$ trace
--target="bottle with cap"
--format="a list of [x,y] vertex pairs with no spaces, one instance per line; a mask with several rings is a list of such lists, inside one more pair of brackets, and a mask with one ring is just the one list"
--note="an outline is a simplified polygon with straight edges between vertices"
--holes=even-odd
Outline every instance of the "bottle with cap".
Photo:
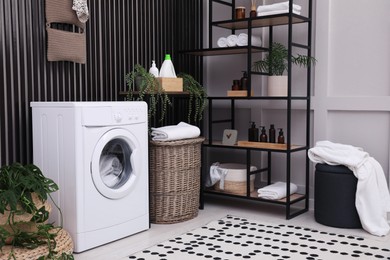
[[259,134],[259,130],[256,126],[255,122],[251,121],[251,126],[248,130],[248,141],[253,141],[258,142]]
[[279,130],[278,143],[283,144],[285,143],[283,129],[281,128],[279,128],[280,132]]
[[243,71],[243,75],[240,81],[241,85],[241,89],[243,90],[247,90],[247,87],[248,75],[246,71]]
[[161,77],[172,78],[176,78],[176,75],[175,70],[173,64],[171,60],[171,58],[170,54],[167,54],[166,53],[164,62],[163,62],[161,67],[159,76]]
[[269,134],[269,142],[271,143],[275,143],[276,141],[276,131],[274,127],[274,124],[272,124],[270,125]]
[[268,140],[267,133],[266,135],[266,130],[264,126],[260,126],[262,127],[261,132],[260,138],[260,142],[267,142]]
[[153,75],[154,77],[158,77],[159,75],[159,71],[157,67],[156,66],[155,60],[152,60],[152,64],[149,70],[149,73]]

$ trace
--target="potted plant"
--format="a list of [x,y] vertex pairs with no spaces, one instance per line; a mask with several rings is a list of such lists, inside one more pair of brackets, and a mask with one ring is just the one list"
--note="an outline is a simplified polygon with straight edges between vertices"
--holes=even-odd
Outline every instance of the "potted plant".
[[[127,98],[130,101],[148,101],[149,110],[148,111],[148,116],[149,120],[157,115],[157,111],[160,111],[160,116],[159,120],[162,121],[165,119],[168,107],[172,105],[172,102],[169,95],[164,90],[160,84],[153,75],[148,72],[141,65],[136,64],[133,70],[124,77],[129,88]],[[183,78],[183,91],[189,93],[189,97],[188,118],[187,116],[188,123],[196,122],[202,119],[203,112],[206,106],[207,100],[207,95],[205,90],[191,75],[184,73],[179,73],[178,77]]]
[[[253,67],[255,71],[267,73],[269,74],[268,81],[268,96],[287,96],[287,76],[283,75],[288,68],[288,49],[283,45],[281,43],[273,42],[270,49],[269,53],[267,53],[263,60],[255,61]],[[314,57],[297,54],[296,56],[292,55],[291,60],[292,64],[293,64],[305,67],[315,64],[316,60]]]
[[[32,164],[23,166],[19,163],[13,163],[15,164],[2,166],[0,169],[0,255],[9,259],[21,259],[23,254],[27,254],[32,259],[74,259],[72,254],[73,248],[69,235],[65,232],[67,236],[67,244],[72,246],[64,248],[63,252],[58,252],[56,237],[61,231],[61,238],[64,232],[61,227],[57,227],[52,224],[47,223],[51,207],[47,200],[51,193],[58,190],[57,184],[44,176],[38,167]],[[33,250],[43,247],[47,249]],[[26,248],[32,251],[25,252]],[[48,253],[42,256],[42,252]],[[17,252],[22,251],[24,253]]]

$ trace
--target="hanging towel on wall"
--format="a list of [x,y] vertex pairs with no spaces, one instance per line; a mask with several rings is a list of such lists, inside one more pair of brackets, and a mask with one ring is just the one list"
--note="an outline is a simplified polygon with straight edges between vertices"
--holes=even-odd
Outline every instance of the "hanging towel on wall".
[[[281,199],[285,197],[286,197],[287,193],[286,189],[287,185],[286,182],[276,182],[276,183],[266,186],[262,188],[258,189],[258,196],[259,198],[275,200]],[[297,186],[293,183],[290,183],[290,194],[294,194],[297,190]]]
[[380,236],[384,236],[388,234],[390,230],[390,226],[387,219],[387,215],[390,211],[390,196],[389,191],[382,167],[377,161],[361,148],[343,144],[335,143],[328,141],[318,141],[313,148],[309,149],[308,154],[309,159],[315,163],[325,163],[331,165],[343,165],[349,168],[354,174],[358,180],[357,186],[355,203],[358,214],[363,227],[366,231],[374,235]]
[[87,22],[89,18],[89,12],[87,2],[87,0],[73,0],[73,4],[72,9],[73,10],[75,11],[79,20],[83,23]]

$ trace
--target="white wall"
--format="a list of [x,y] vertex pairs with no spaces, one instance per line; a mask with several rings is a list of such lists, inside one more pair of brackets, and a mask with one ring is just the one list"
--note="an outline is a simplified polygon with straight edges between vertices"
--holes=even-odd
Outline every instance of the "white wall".
[[[361,147],[368,152],[382,165],[386,176],[389,180],[390,132],[390,18],[388,11],[390,7],[390,1],[386,0],[367,1],[363,0],[314,0],[313,47],[313,55],[318,61],[313,72],[312,121],[312,146],[317,141],[326,139],[335,142],[343,143]],[[210,57],[205,57],[205,79],[204,84],[208,89],[209,95],[224,95],[231,86],[232,80],[241,77],[240,71],[246,68],[246,58],[243,54],[238,56]],[[285,122],[282,111],[276,106],[271,106],[267,104],[260,106],[252,102],[254,107],[251,111],[252,121],[269,126],[272,122],[278,127]],[[293,121],[292,142],[303,142],[302,127],[298,122],[303,112],[298,109],[292,114],[297,120]],[[293,164],[293,181],[303,186],[302,170],[299,162],[304,163],[304,156],[298,155],[297,163]],[[257,95],[262,93],[263,83],[260,79],[257,85]],[[282,40],[286,37],[283,30],[278,32],[274,37]],[[238,126],[239,131],[247,132],[248,124]],[[284,174],[276,175],[274,181],[284,179]],[[314,169],[311,169],[311,192],[313,189],[313,177]],[[207,25],[205,25],[205,42],[207,47]],[[297,2],[305,7],[306,0],[301,0]],[[284,165],[279,163],[280,172],[283,172]],[[205,10],[209,6],[205,1]],[[299,29],[297,35],[303,35]]]

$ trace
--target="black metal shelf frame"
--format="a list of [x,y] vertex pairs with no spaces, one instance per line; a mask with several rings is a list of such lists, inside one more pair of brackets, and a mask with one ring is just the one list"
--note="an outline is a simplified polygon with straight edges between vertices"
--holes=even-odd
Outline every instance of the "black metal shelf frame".
[[[312,0],[307,0],[308,12],[307,18],[293,13],[293,1],[289,1],[289,12],[284,14],[271,15],[237,20],[234,19],[235,0],[228,2],[220,0],[209,0],[209,39],[208,48],[196,50],[186,51],[187,54],[204,56],[242,54],[247,54],[248,90],[248,97],[209,97],[208,132],[209,137],[213,136],[213,124],[224,123],[230,123],[231,128],[235,129],[235,102],[241,100],[281,100],[286,101],[287,127],[286,132],[287,146],[285,150],[280,150],[259,148],[238,146],[228,146],[214,143],[211,138],[208,143],[203,143],[203,149],[240,149],[246,151],[247,181],[247,191],[246,196],[237,195],[209,190],[204,189],[203,182],[201,186],[201,207],[203,207],[203,193],[208,193],[226,196],[242,198],[264,202],[285,205],[286,219],[290,219],[307,211],[309,207],[309,161],[307,154],[310,142],[310,122],[311,68],[309,65],[306,69],[306,96],[292,96],[292,67],[291,56],[293,47],[306,50],[308,56],[311,56],[312,20]],[[266,73],[255,72],[251,70],[252,58],[252,53],[258,53],[270,51],[269,48],[251,46],[252,29],[264,27],[268,28],[269,38],[268,46],[271,46],[273,39],[273,26],[288,26],[288,66],[287,70],[288,80],[288,95],[285,97],[263,97],[251,96],[251,75],[269,75]],[[254,197],[250,193],[250,175],[257,174],[267,173],[267,183],[271,184],[271,175],[272,171],[271,158],[273,153],[282,153],[286,154],[286,183],[291,183],[291,155],[295,152],[306,152],[305,169],[305,193],[300,197],[292,199],[288,195],[284,201],[278,201],[266,200]],[[301,100],[306,102],[306,137],[305,144],[301,146],[293,148],[291,143],[292,103],[295,100]],[[236,30],[248,29],[248,46],[241,47],[219,48],[213,48],[213,27],[218,27],[230,30],[233,35]],[[225,100],[230,102],[230,119],[214,120],[212,112],[214,100]],[[252,151],[258,151],[267,153],[267,166],[255,172],[250,172],[251,158]],[[213,4],[219,4],[231,7],[231,20],[213,21]],[[292,41],[293,29],[293,25],[302,23],[307,24],[307,44],[296,43]],[[291,206],[296,203],[304,200],[304,208],[292,211]],[[286,185],[286,194],[290,194],[290,185]],[[204,172],[206,167],[202,167]]]

